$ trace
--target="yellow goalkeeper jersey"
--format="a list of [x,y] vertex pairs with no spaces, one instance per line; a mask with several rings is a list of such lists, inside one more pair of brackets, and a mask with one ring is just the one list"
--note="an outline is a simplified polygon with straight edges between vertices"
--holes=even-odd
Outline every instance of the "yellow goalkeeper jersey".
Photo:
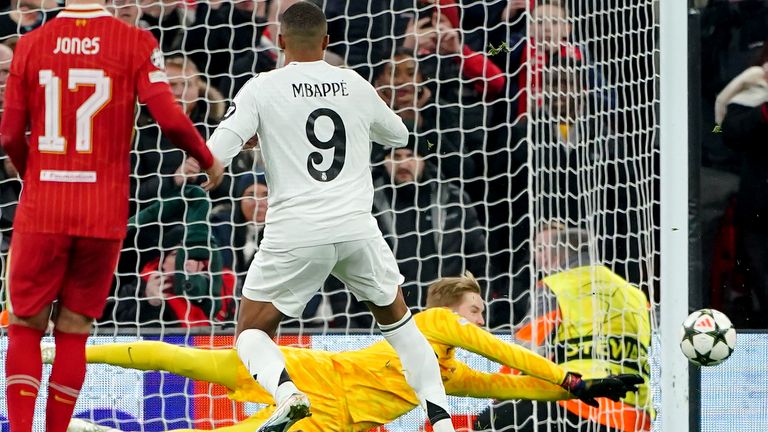
[[[294,429],[333,431],[363,431],[392,421],[418,406],[418,399],[404,377],[401,363],[394,349],[384,340],[363,349],[338,353],[287,347],[281,347],[289,374],[297,386],[309,396],[312,406],[313,416],[296,424]],[[433,308],[414,315],[416,324],[432,346],[438,358],[442,377],[447,393],[451,395],[483,398],[556,400],[565,398],[569,395],[558,385],[564,380],[566,372],[554,363],[520,346],[504,342],[446,308]],[[523,372],[525,376],[475,371],[454,357],[457,346]],[[232,399],[273,404],[271,396],[254,381],[242,364],[238,363],[237,389],[229,394]]]

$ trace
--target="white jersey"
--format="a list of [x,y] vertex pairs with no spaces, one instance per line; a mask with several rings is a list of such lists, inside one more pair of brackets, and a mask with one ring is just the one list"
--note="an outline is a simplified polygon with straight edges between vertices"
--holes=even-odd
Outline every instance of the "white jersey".
[[268,189],[268,209],[262,247],[268,249],[287,249],[371,238],[380,234],[372,213],[373,187],[370,168],[371,140],[386,146],[401,147],[407,144],[408,131],[402,121],[380,98],[372,85],[353,71],[332,66],[323,61],[310,62],[293,62],[280,69],[255,75],[238,93],[223,120],[208,143],[212,153],[227,166],[245,143],[257,133],[265,166]]

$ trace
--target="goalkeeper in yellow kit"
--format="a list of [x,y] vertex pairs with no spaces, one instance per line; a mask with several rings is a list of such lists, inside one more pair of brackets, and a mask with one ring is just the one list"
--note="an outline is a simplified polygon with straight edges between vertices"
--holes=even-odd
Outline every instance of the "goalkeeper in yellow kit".
[[[515,399],[557,400],[576,398],[596,406],[596,397],[608,397],[617,400],[643,381],[639,375],[618,375],[601,379],[585,380],[525,348],[504,342],[482,329],[484,306],[478,283],[471,274],[459,277],[441,279],[429,288],[427,310],[414,316],[416,324],[426,337],[437,355],[446,392],[450,395],[504,400]],[[311,400],[312,416],[299,421],[289,430],[306,432],[363,431],[391,422],[418,406],[418,398],[406,381],[397,353],[385,340],[356,351],[335,352],[289,347],[279,347],[285,357],[288,372],[296,384]],[[142,370],[162,370],[198,380],[220,384],[228,388],[232,400],[274,404],[272,398],[249,374],[234,349],[212,350],[182,347],[160,342],[140,342],[87,346],[88,363],[101,363]],[[457,346],[520,371],[526,375],[478,372],[454,358]],[[251,432],[270,416],[275,405],[270,405],[244,421],[218,431]],[[54,352],[43,350],[44,357],[52,358]]]

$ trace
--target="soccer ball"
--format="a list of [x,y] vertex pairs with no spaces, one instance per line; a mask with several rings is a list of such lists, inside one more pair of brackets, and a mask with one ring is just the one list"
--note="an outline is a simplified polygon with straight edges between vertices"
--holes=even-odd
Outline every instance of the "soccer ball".
[[681,327],[681,337],[680,347],[685,356],[693,363],[700,366],[712,366],[722,363],[732,354],[736,343],[736,331],[728,317],[724,314],[714,309],[701,309],[690,314],[683,323]]

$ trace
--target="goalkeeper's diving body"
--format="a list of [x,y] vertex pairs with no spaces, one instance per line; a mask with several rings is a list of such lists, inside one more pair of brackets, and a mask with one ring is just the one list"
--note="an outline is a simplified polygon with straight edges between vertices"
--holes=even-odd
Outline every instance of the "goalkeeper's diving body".
[[[278,408],[257,432],[282,432],[310,413],[310,398],[292,381],[292,372],[272,338],[283,316],[298,316],[330,274],[341,280],[354,295],[369,307],[387,341],[393,346],[407,373],[406,382],[413,388],[435,432],[454,432],[439,367],[429,344],[412,319],[399,287],[403,281],[393,254],[386,243],[372,214],[373,188],[370,167],[371,142],[398,148],[408,143],[408,129],[394,112],[383,102],[372,85],[354,71],[331,66],[322,60],[329,41],[326,18],[320,8],[303,0],[287,8],[281,15],[278,44],[285,56],[285,67],[255,75],[242,87],[208,143],[212,153],[228,164],[254,136],[258,136],[269,190],[266,224],[262,241],[244,280],[237,325],[236,350],[248,372],[275,400]],[[330,392],[339,384],[329,380],[317,392]],[[330,359],[317,352],[301,352],[313,356],[331,366]],[[311,374],[323,380],[322,366]]]
[[[521,346],[504,342],[482,329],[484,306],[477,281],[468,274],[460,277],[441,279],[429,288],[426,311],[414,315],[414,320],[429,342],[438,359],[443,382],[448,394],[475,398],[557,400],[578,398],[594,406],[598,404],[595,398],[607,397],[615,401],[633,391],[643,380],[639,375],[619,375],[585,380]],[[280,347],[288,372],[311,401],[313,415],[297,422],[288,430],[305,432],[364,431],[388,423],[407,413],[419,404],[418,398],[404,377],[402,364],[393,348],[384,340],[363,349],[338,353],[302,348]],[[88,346],[86,353],[88,362],[107,364],[142,370],[164,370],[198,380],[220,384],[228,388],[230,399],[271,405],[238,424],[217,430],[232,432],[251,432],[258,428],[273,414],[275,407],[273,397],[259,385],[243,365],[235,349],[213,350],[182,347],[160,342],[141,342]],[[520,371],[525,375],[480,372],[457,360],[454,353],[458,346]],[[55,354],[48,348],[43,351],[45,359],[51,359]]]

